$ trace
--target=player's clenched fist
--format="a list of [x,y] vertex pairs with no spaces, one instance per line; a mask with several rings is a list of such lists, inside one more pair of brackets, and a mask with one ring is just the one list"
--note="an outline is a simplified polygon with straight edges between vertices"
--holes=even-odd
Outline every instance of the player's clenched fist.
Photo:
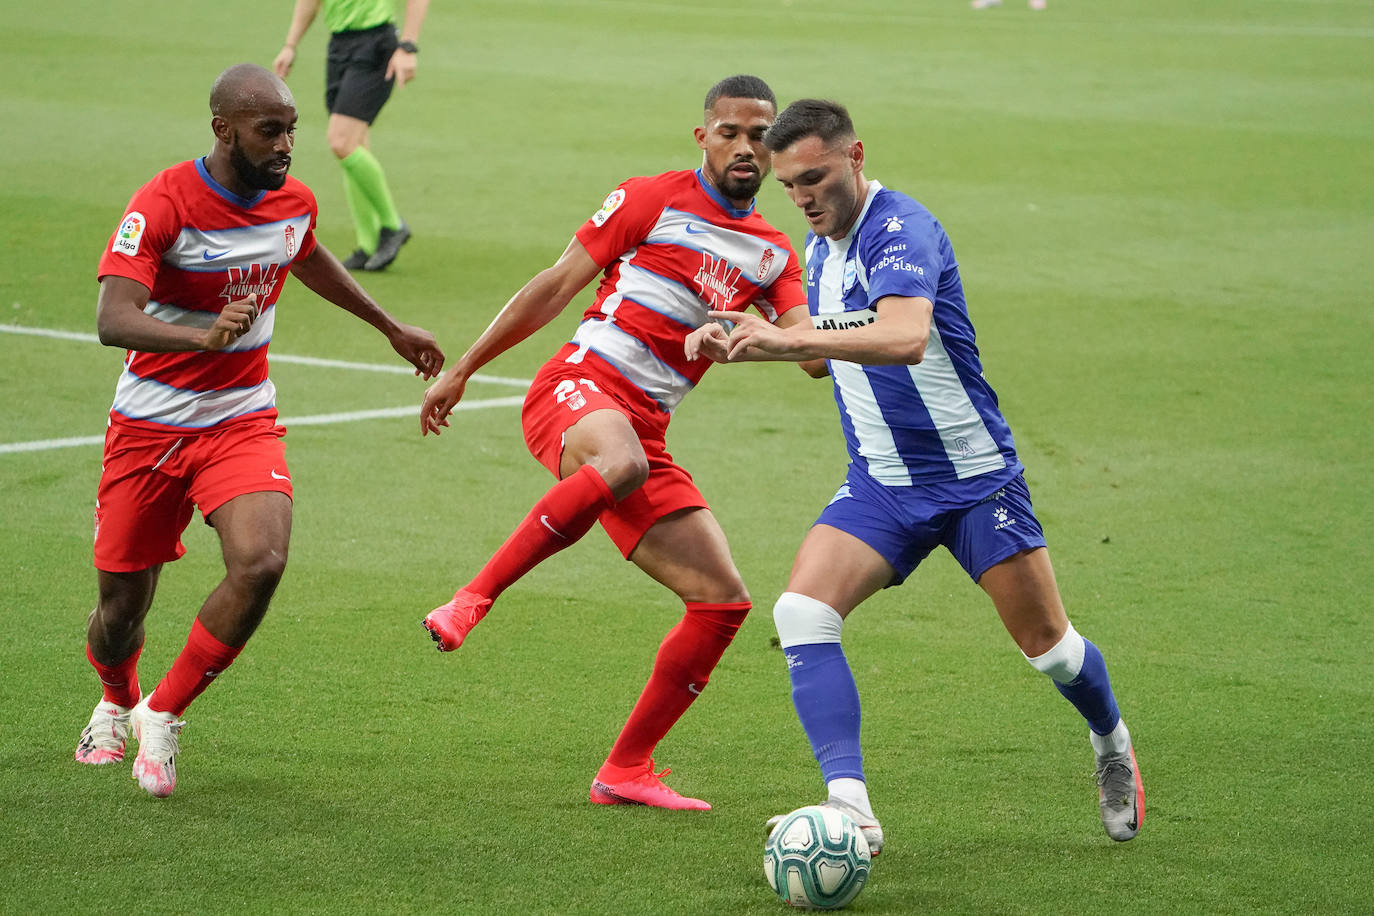
[[259,315],[257,303],[258,294],[251,294],[244,299],[230,302],[221,310],[214,323],[207,331],[203,349],[214,351],[223,349],[248,332]]

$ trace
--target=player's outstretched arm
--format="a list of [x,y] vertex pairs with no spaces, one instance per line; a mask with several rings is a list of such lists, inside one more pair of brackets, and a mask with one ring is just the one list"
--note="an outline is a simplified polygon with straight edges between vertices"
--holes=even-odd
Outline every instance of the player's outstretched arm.
[[[787,360],[805,363],[819,359],[835,359],[870,365],[915,365],[922,361],[929,337],[933,303],[924,297],[885,296],[875,303],[876,319],[865,326],[837,331],[824,331],[798,322],[788,327],[773,325],[752,315],[742,315],[730,335],[728,357],[730,361],[769,360]],[[710,317],[734,318],[736,313],[708,312]]]
[[[710,312],[710,316],[719,320],[710,321],[689,333],[684,342],[685,357],[691,362],[702,356],[716,363],[775,360],[790,360],[794,357],[770,354],[759,348],[745,349],[732,358],[730,354],[731,338],[724,322],[732,329],[743,313],[735,312]],[[814,378],[825,378],[829,373],[826,361],[822,358],[798,360],[798,367]],[[791,309],[780,315],[775,327],[785,329],[807,321],[807,312],[804,307]],[[753,321],[760,321],[752,316],[744,316]]]
[[461,398],[468,378],[495,357],[521,342],[553,320],[567,305],[602,270],[578,240],[574,237],[556,263],[537,274],[513,296],[469,349],[426,393],[421,410],[421,432],[439,434],[448,423],[449,413]]
[[200,327],[172,324],[154,318],[144,313],[150,294],[149,288],[134,280],[114,275],[101,277],[97,306],[97,332],[101,343],[110,346],[147,352],[180,352],[200,350],[219,350],[236,340],[249,330],[259,314],[256,294],[227,304],[209,327]]
[[728,311],[710,311],[707,318],[734,322],[725,344],[725,361],[733,362],[756,361],[798,361],[815,356],[801,351],[804,344],[803,329],[806,324],[804,309],[793,308],[779,316],[777,323],[771,323],[751,313]]
[[318,243],[309,255],[292,263],[291,272],[305,285],[323,298],[366,321],[386,336],[395,351],[414,366],[418,375],[428,379],[438,374],[442,369],[445,358],[432,333],[424,329],[400,322],[379,306],[362,288],[331,252]]

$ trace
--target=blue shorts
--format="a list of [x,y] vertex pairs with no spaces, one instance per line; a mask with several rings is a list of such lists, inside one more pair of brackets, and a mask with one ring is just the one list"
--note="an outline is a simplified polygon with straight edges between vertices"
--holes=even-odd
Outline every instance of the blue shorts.
[[1024,476],[1018,471],[999,485],[998,479],[1006,474],[986,475],[986,488],[977,488],[978,479],[953,485],[890,487],[878,483],[862,470],[851,468],[846,481],[816,521],[853,535],[874,549],[892,565],[897,574],[888,586],[901,584],[938,544],[946,547],[975,582],[991,567],[1017,553],[1046,545],[1041,527],[1034,514]]

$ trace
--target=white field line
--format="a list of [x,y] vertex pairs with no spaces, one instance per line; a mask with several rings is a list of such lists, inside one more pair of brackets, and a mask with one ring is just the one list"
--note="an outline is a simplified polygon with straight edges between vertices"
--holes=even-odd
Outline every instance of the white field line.
[[[285,426],[329,425],[363,420],[418,416],[419,409],[417,405],[280,418],[279,422]],[[406,374],[412,374],[414,370],[406,366],[363,363],[286,354],[272,354],[271,361],[319,367]],[[99,435],[0,444],[0,454],[6,454],[100,445],[104,443],[104,435]],[[100,343],[94,334],[0,324],[0,332],[11,333],[90,343]],[[521,406],[524,395],[459,402],[454,411]],[[483,382],[527,389],[530,380],[474,374],[471,381]]]
[[[278,423],[289,428],[314,425],[328,425],[363,420],[414,416],[418,419],[419,413],[418,404],[408,406],[279,418]],[[103,435],[0,444],[0,454],[49,450],[70,447],[102,445],[104,441]],[[522,395],[499,398],[461,402],[453,409],[457,411],[520,406],[524,400]]]
[[[311,366],[315,367],[348,369],[398,374],[414,374],[413,366],[394,364],[375,364],[278,353],[271,353],[268,359],[273,362]],[[90,343],[99,343],[98,336],[89,333],[65,331],[8,324],[0,324],[0,332]],[[477,373],[470,377],[473,382],[496,384],[525,389],[529,388],[530,380],[488,375]]]

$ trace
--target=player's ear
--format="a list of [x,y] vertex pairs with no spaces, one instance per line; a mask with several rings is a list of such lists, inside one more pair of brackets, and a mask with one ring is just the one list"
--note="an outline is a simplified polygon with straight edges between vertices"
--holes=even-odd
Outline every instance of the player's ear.
[[226,118],[217,115],[212,117],[211,125],[212,131],[218,140],[226,144],[232,143],[233,135],[232,128]]
[[849,154],[852,170],[856,173],[862,172],[865,160],[865,156],[863,146],[861,141],[856,139],[850,149]]
[[699,148],[706,150],[706,142],[707,132],[705,126],[696,126],[693,131],[694,137]]

